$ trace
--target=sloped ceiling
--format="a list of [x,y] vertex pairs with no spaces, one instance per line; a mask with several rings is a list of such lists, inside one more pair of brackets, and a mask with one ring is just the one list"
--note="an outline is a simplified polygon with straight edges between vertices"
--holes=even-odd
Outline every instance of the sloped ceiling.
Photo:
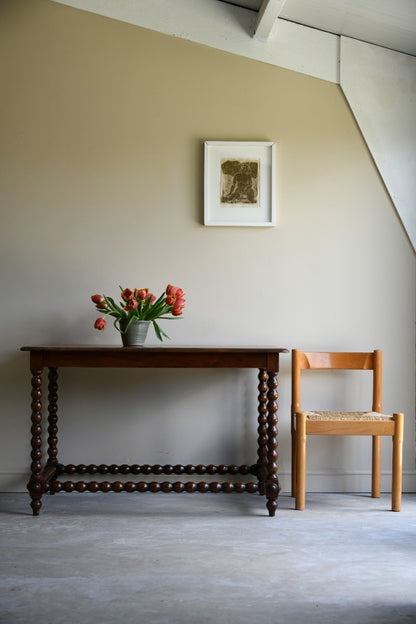
[[270,15],[266,18],[269,23],[277,18],[330,33],[348,37],[404,53],[416,56],[416,2],[412,0],[259,0],[221,0],[233,5],[247,8],[260,13],[268,11]]

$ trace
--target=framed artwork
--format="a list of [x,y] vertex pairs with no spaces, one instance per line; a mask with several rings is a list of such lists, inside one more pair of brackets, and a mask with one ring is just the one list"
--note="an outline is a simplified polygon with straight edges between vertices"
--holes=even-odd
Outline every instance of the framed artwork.
[[205,141],[204,178],[204,225],[209,226],[249,226],[270,227],[275,225],[275,142],[237,142]]

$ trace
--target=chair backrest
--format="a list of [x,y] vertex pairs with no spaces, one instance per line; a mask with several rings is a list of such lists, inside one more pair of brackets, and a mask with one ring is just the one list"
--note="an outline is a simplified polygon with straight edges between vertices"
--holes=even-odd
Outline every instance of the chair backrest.
[[295,349],[292,352],[292,414],[301,411],[301,371],[317,369],[324,370],[369,370],[373,371],[373,389],[372,410],[376,412],[382,413],[382,350],[377,350],[370,352],[305,352]]

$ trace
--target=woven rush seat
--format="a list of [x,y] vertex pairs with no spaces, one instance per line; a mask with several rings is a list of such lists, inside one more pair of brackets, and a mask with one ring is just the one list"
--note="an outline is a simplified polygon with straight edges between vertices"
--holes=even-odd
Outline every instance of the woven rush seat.
[[368,412],[349,412],[327,411],[308,411],[305,412],[308,419],[313,420],[348,420],[371,421],[380,421],[393,420],[392,416],[382,414],[374,411]]

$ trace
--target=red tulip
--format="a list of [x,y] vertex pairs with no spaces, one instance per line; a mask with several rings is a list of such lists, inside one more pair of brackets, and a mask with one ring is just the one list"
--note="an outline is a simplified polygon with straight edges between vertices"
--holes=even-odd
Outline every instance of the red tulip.
[[91,296],[91,299],[93,303],[97,305],[105,301],[103,296],[98,294]]
[[182,307],[174,307],[171,312],[172,315],[174,316],[178,316],[182,314]]
[[105,318],[98,318],[95,322],[94,324],[94,328],[98,330],[104,330],[106,326],[106,322]]
[[124,308],[127,311],[133,310],[137,308],[138,307],[138,303],[136,299],[132,296],[133,297],[130,297],[127,304]]
[[128,302],[131,297],[134,296],[134,292],[127,288],[123,290],[121,294],[122,299],[126,302]]

